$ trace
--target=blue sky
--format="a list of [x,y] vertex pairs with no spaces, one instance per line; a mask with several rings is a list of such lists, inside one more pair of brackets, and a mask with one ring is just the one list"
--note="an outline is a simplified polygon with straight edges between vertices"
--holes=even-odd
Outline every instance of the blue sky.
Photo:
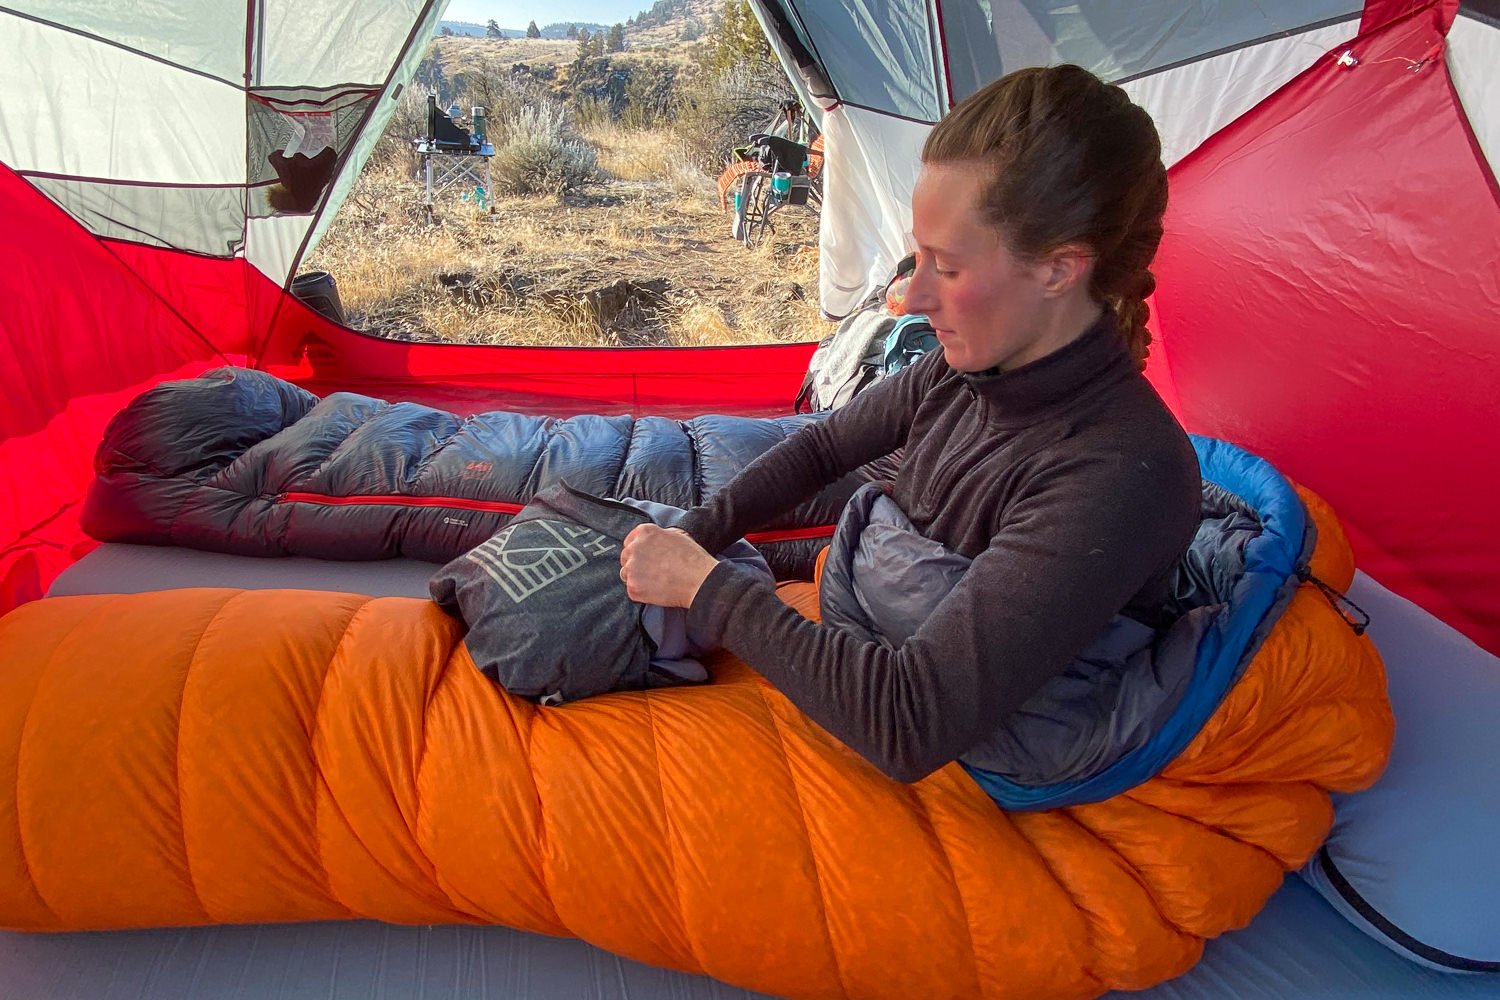
[[492,18],[502,27],[523,28],[533,19],[540,25],[568,22],[611,24],[620,22],[653,5],[650,0],[536,0],[452,0],[443,16],[445,20],[485,23]]

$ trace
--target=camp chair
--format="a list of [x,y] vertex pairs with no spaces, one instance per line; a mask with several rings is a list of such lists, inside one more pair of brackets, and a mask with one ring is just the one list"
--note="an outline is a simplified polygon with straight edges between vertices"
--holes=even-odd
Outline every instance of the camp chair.
[[821,210],[822,194],[821,175],[815,177],[809,172],[812,156],[811,147],[779,136],[757,133],[751,137],[744,159],[730,165],[720,179],[721,203],[729,210],[729,192],[734,191],[732,234],[749,248],[755,245],[774,229],[773,216],[785,205],[803,205],[816,212]]

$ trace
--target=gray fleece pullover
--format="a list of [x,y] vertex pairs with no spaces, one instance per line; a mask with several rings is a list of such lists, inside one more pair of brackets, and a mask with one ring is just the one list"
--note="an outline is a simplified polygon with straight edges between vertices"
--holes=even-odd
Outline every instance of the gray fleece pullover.
[[937,351],[764,454],[679,524],[712,553],[863,464],[905,447],[891,495],[921,533],[974,560],[964,577],[913,636],[896,650],[808,620],[782,603],[764,580],[722,562],[707,578],[690,608],[690,621],[750,664],[830,733],[897,780],[913,781],[962,756],[1088,646],[1118,612],[1159,626],[1173,568],[1197,527],[1201,480],[1188,437],[1131,360],[1109,314],[1068,346],[1014,371],[970,374],[953,371]]

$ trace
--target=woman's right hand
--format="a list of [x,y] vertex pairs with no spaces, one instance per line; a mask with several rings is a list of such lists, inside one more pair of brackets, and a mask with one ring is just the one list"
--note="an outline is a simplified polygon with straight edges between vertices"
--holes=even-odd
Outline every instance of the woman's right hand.
[[625,539],[621,551],[621,578],[631,599],[640,603],[666,607],[690,607],[702,583],[719,561],[706,551],[684,531],[676,528],[664,529],[651,523],[634,528]]

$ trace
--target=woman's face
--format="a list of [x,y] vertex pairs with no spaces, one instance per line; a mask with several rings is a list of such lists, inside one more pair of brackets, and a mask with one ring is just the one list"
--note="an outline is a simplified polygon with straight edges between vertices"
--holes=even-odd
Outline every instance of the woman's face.
[[956,370],[976,373],[990,368],[1013,369],[1043,356],[1058,346],[1047,321],[1049,296],[1047,292],[1048,265],[1019,259],[1005,247],[999,230],[984,219],[980,205],[986,174],[983,165],[963,162],[925,164],[913,192],[913,233],[920,256],[906,296],[906,312],[927,314],[945,353],[945,361]]

